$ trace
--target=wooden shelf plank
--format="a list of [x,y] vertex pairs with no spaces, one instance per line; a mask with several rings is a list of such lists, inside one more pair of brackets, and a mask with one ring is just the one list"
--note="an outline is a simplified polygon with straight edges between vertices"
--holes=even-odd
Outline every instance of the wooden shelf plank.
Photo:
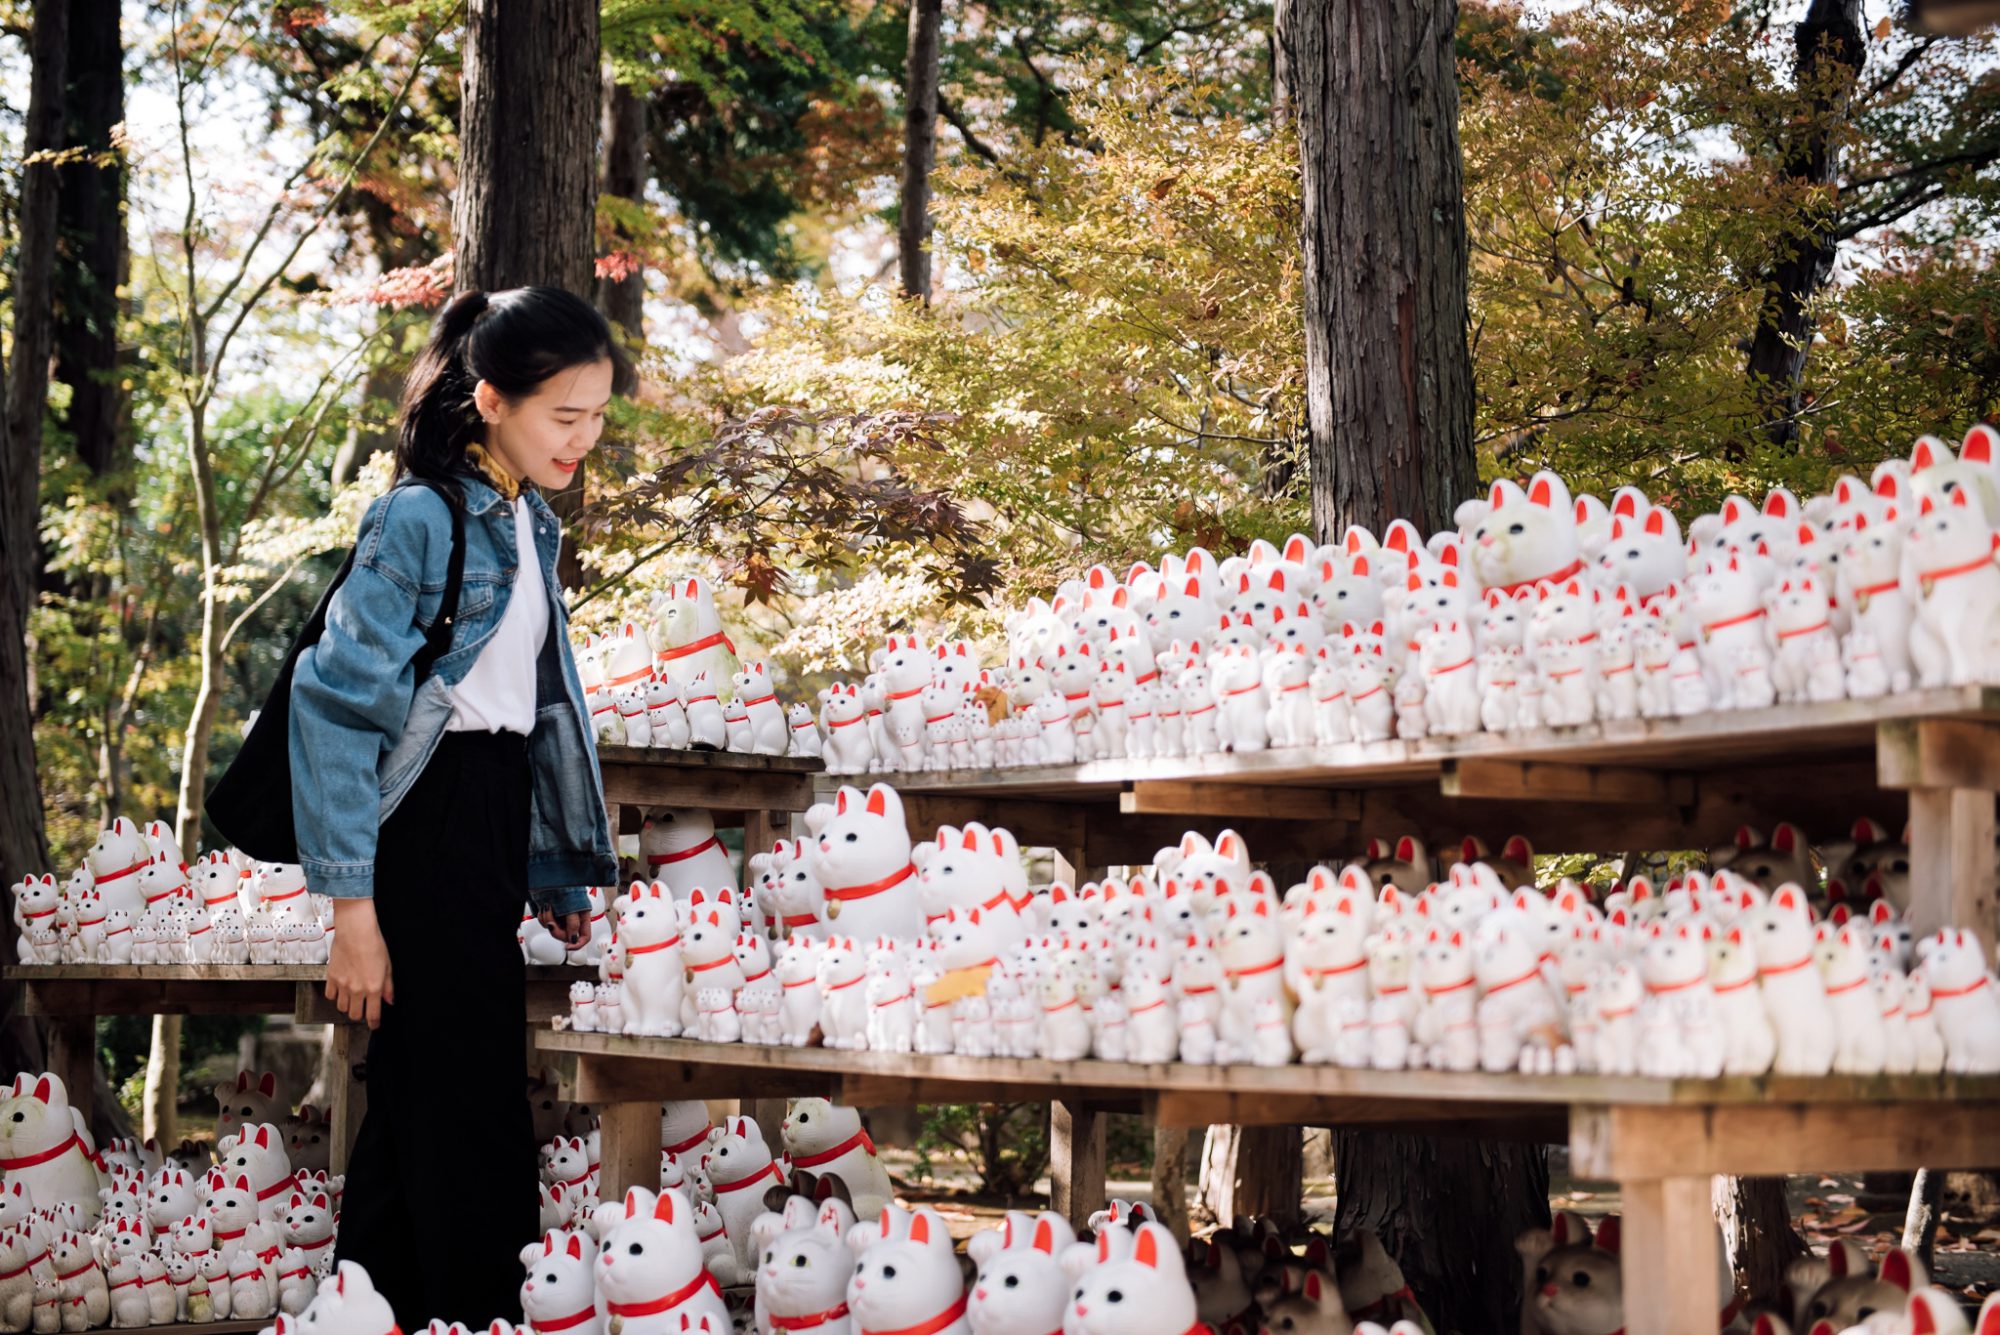
[[1479,1116],[1510,1108],[1629,1105],[1671,1107],[1783,1104],[1959,1105],[1991,1118],[1996,1144],[2000,1144],[2000,1077],[1834,1076],[1811,1080],[1776,1076],[1686,1080],[1585,1075],[1543,1076],[1465,1072],[1352,1070],[1329,1066],[1201,1066],[934,1056],[697,1042],[548,1030],[536,1032],[536,1047],[543,1052],[619,1059],[628,1080],[647,1083],[631,1070],[654,1064],[662,1081],[715,1076],[737,1096],[762,1096],[761,1082],[799,1073],[915,1082],[927,1088],[979,1091],[989,1100],[1015,1090],[1074,1092],[1078,1098],[1112,1100],[1145,1095],[1233,1095],[1246,1099],[1399,1100],[1432,1117],[1459,1105]]
[[1446,760],[1440,777],[1440,791],[1447,797],[1623,804],[1682,807],[1695,802],[1695,781],[1690,774],[1632,766],[1589,765],[1476,757]]
[[1578,1176],[1628,1180],[1716,1174],[1890,1171],[1921,1166],[1943,1169],[1987,1167],[2000,1144],[2000,1106],[1990,1099],[1962,1102],[1946,1099],[1881,1103],[1859,1098],[1837,1101],[1790,1101],[1775,1097],[1771,1102],[1718,1104],[1701,1108],[1697,1117],[1684,1108],[1618,1106],[1577,1108],[1571,1118],[1571,1154]]
[[1877,726],[1896,719],[1943,718],[2000,723],[2000,688],[1960,687],[1910,692],[1874,700],[1779,706],[1753,711],[1719,711],[1688,718],[1597,722],[1580,728],[1295,748],[1213,756],[1108,760],[1074,766],[921,773],[889,776],[901,792],[945,795],[983,792],[997,796],[1114,802],[1126,787],[1143,780],[1216,781],[1242,785],[1366,788],[1386,782],[1435,785],[1446,760],[1473,758],[1721,772],[1744,764],[1767,765],[1780,758],[1793,765],[1830,755],[1874,755]]
[[1230,783],[1171,780],[1140,780],[1120,796],[1120,812],[1129,815],[1197,815],[1224,818],[1252,818],[1330,822],[1351,822],[1361,815],[1360,795],[1344,790],[1249,788]]

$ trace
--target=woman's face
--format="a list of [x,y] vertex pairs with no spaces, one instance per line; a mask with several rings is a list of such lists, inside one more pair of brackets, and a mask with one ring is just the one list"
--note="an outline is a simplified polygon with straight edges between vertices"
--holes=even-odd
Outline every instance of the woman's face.
[[532,482],[551,492],[567,485],[600,436],[604,423],[604,409],[612,394],[613,366],[608,358],[559,371],[528,396],[510,400],[483,379],[475,388],[475,401],[487,424],[486,448],[496,461],[519,479]]

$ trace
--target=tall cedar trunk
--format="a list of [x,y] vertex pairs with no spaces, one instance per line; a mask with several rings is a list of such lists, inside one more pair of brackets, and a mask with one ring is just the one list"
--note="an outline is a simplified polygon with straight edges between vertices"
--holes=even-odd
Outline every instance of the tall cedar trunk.
[[[456,241],[456,285],[460,291],[542,285],[561,287],[587,299],[592,298],[600,55],[598,6],[564,0],[470,0],[462,56],[461,160],[452,224]],[[584,469],[549,501],[566,521],[582,508]],[[574,543],[565,543],[557,572],[564,587],[577,589],[584,578]]]
[[1198,1180],[1198,1194],[1203,1209],[1220,1227],[1246,1216],[1296,1220],[1301,1216],[1303,1157],[1303,1130],[1295,1126],[1217,1126],[1208,1128]]
[[1376,1132],[1335,1131],[1336,1232],[1374,1231],[1399,1263],[1416,1296],[1439,1332],[1512,1331],[1519,1321],[1521,1264],[1512,1244],[1520,1232],[1549,1224],[1547,1155],[1544,1147]]
[[[52,334],[51,294],[58,212],[58,170],[45,160],[23,168],[14,295],[13,360],[0,399],[0,587],[0,692],[4,697],[4,756],[0,754],[0,789],[9,795],[0,810],[0,868],[10,880],[48,868],[48,850],[34,749],[31,654],[28,622],[42,571],[38,521],[42,426]],[[24,147],[27,154],[56,150],[61,143],[69,12],[67,0],[47,0],[35,7],[31,47],[32,68]]]
[[1454,507],[1478,489],[1472,444],[1473,386],[1467,339],[1467,255],[1454,55],[1455,0],[1356,0],[1352,3],[1301,6],[1291,25],[1298,41],[1294,98],[1301,148],[1309,457],[1314,525],[1325,541],[1336,539],[1349,524],[1378,525],[1402,515],[1427,532],[1449,527]]
[[[1292,92],[1301,145],[1309,459],[1315,529],[1328,542],[1354,523],[1376,528],[1401,515],[1428,531],[1449,527],[1456,503],[1476,492],[1471,364],[1467,345],[1467,258],[1454,53],[1455,0],[1360,0],[1353,4],[1301,6],[1293,22],[1297,56]],[[1499,1330],[1518,1315],[1519,1266],[1511,1242],[1518,1232],[1548,1220],[1546,1153],[1541,1147],[1346,1131],[1336,1138],[1339,1228],[1378,1231],[1441,1330]]]
[[[607,67],[603,81],[601,196],[639,203],[643,201],[646,182],[647,99],[617,81]],[[644,346],[643,308],[645,281],[643,270],[636,270],[621,279],[604,278],[598,281],[597,301],[606,318],[626,334],[634,350]],[[630,243],[624,227],[615,227],[613,249],[625,249]]]
[[932,287],[929,241],[929,176],[934,162],[939,85],[939,52],[942,0],[911,0],[908,24],[905,88],[905,146],[899,206],[899,253],[901,284],[904,295],[929,303]]
[[[43,404],[46,394],[50,340],[50,290],[55,250],[58,204],[57,168],[47,161],[23,168],[14,295],[13,366],[0,355],[0,793],[0,872],[9,880],[50,867],[35,754],[32,653],[28,622],[42,567],[38,523]],[[24,149],[29,154],[59,148],[70,10],[65,0],[45,0],[34,8],[30,86]],[[8,989],[0,1001],[0,1058],[39,1063],[12,1069],[45,1070],[46,1050],[37,1024],[17,1012],[18,989]],[[15,930],[10,919],[0,931],[0,962],[15,962]]]
[[1724,1245],[1737,1280],[1755,1300],[1781,1301],[1787,1293],[1784,1278],[1785,1268],[1808,1251],[1805,1243],[1792,1228],[1783,1177],[1717,1177],[1713,1181],[1713,1206],[1723,1235]]
[[120,0],[69,0],[72,13],[67,54],[66,145],[88,153],[59,168],[59,231],[65,242],[56,275],[55,378],[70,389],[70,402],[62,419],[81,461],[100,476],[124,464],[129,447],[124,396],[119,379],[119,286],[127,279],[127,243],[123,212],[127,166],[122,151],[114,146],[112,130],[124,121]]
[[1830,277],[1838,246],[1833,231],[1839,216],[1834,187],[1839,168],[1839,132],[1849,98],[1866,57],[1861,0],[1815,0],[1795,31],[1796,83],[1803,105],[1797,118],[1798,136],[1788,147],[1783,172],[1813,200],[1799,230],[1788,230],[1775,240],[1776,258],[1769,274],[1746,369],[1759,399],[1762,432],[1769,442],[1784,449],[1796,440],[1803,399],[1803,376],[1814,332],[1811,305]]
[[1273,0],[1270,58],[1272,86],[1270,111],[1274,132],[1281,135],[1295,131],[1295,87],[1296,83],[1298,0]]

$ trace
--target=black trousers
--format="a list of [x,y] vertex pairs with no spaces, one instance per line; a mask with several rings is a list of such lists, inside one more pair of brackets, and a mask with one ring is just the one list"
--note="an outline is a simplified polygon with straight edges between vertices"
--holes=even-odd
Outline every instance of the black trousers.
[[389,954],[394,998],[369,1042],[366,1066],[367,1106],[346,1177],[336,1256],[363,1265],[407,1332],[437,1317],[480,1330],[497,1318],[520,1323],[521,1249],[538,1237],[537,1154],[526,1091],[525,972],[516,936],[525,899],[531,791],[526,738],[516,733],[446,732],[423,772],[380,830],[375,873],[376,913]]

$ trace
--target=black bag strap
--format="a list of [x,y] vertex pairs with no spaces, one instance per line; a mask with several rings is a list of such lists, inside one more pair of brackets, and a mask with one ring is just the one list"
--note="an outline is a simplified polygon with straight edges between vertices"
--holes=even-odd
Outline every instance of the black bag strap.
[[450,508],[452,523],[452,545],[448,563],[446,583],[435,619],[426,632],[426,641],[413,660],[416,681],[420,683],[426,680],[436,660],[449,650],[452,640],[459,600],[464,560],[464,516],[461,501],[447,487],[433,486]]

